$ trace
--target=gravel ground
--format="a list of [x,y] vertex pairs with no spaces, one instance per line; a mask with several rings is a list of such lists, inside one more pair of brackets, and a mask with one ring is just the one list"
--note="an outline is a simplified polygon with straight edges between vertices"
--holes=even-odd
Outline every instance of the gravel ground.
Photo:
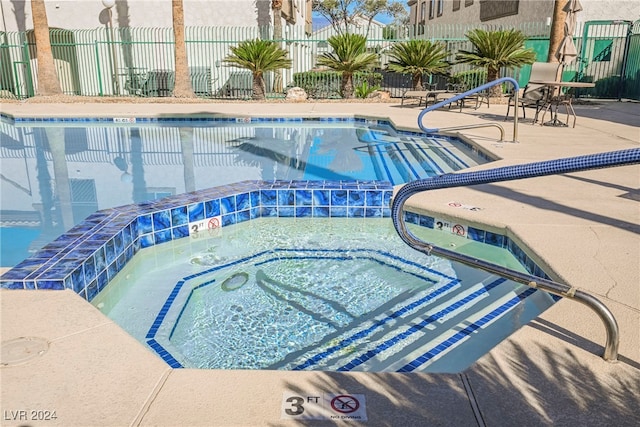
[[98,97],[57,95],[55,96],[37,96],[23,100],[1,98],[1,102],[5,103],[131,103],[129,104],[139,103],[150,104],[148,103],[177,104],[186,103],[190,104],[199,103],[243,103],[241,102],[254,103],[258,102],[265,103],[298,103],[302,102],[317,103],[360,103],[364,102],[373,103],[400,103],[400,98],[383,99],[377,98],[361,99],[357,98],[353,99],[324,99],[301,101],[294,101],[282,99],[269,99],[262,101],[235,99],[220,99],[188,98],[166,97],[153,98],[151,97]]
[[[387,103],[395,104],[400,102],[401,98],[390,98],[386,99],[378,97],[363,99],[358,98],[348,99],[310,99],[305,101],[280,99],[269,99],[261,101],[234,99],[216,99],[192,98],[160,97],[156,98],[148,97],[98,97],[80,96],[56,95],[54,96],[37,96],[23,100],[12,99],[8,98],[0,98],[0,102],[5,103],[113,103],[134,104],[139,103],[144,104],[155,103],[166,104],[227,103],[296,103]],[[501,98],[491,98],[490,102],[493,104],[506,104],[508,99],[506,96]]]

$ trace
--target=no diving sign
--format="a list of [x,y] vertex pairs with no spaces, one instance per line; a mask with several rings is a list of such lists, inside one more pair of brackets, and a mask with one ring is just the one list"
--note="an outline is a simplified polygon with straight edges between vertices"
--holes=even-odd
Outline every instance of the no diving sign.
[[193,238],[197,238],[203,236],[205,231],[208,231],[207,235],[211,237],[217,235],[221,226],[221,216],[217,216],[204,220],[193,222],[188,223],[189,235]]
[[319,419],[367,421],[365,395],[361,394],[357,394],[303,393],[287,391],[283,393],[283,401],[281,419]]

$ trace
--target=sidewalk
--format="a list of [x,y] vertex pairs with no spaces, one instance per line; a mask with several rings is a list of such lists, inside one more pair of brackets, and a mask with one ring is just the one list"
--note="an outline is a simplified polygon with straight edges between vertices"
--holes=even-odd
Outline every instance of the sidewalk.
[[[640,232],[640,166],[636,165],[494,184],[434,191],[413,197],[407,205],[409,209],[498,228],[535,254],[536,260],[554,279],[593,294],[612,310],[620,326],[619,363],[607,363],[600,357],[604,340],[603,324],[589,308],[564,299],[500,344],[463,374],[393,374],[257,371],[228,371],[172,370],[121,329],[72,292],[0,291],[3,352],[4,361],[7,341],[22,337],[43,337],[47,343],[43,353],[21,364],[0,367],[2,425],[122,426],[129,425],[193,426],[346,425],[347,421],[298,421],[282,419],[283,392],[364,394],[368,422],[348,421],[349,425],[385,426],[408,425],[521,425],[636,426],[640,422]],[[518,143],[512,143],[512,121],[503,122],[506,105],[493,105],[489,108],[436,111],[425,115],[427,128],[494,122],[504,125],[507,142],[497,142],[497,128],[472,129],[461,133],[501,159],[477,169],[640,147],[640,103],[600,102],[575,106],[578,117],[576,128],[556,128],[520,123]],[[18,117],[95,116],[133,117],[208,114],[267,116],[364,116],[389,118],[400,128],[415,129],[419,109],[393,104],[318,103],[130,104],[19,104],[2,104],[2,113]],[[30,410],[56,411],[56,420],[19,419],[23,410],[31,417]],[[483,208],[478,211],[458,210],[447,205],[452,200]]]

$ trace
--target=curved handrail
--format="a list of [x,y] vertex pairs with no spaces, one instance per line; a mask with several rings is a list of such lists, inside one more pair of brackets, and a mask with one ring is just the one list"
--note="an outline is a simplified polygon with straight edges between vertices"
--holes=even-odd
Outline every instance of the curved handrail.
[[442,128],[438,130],[449,132],[449,131],[460,130],[472,129],[482,127],[497,127],[500,132],[500,137],[499,142],[502,142],[504,139],[504,128],[500,124],[496,123],[485,123],[481,124],[475,124],[459,126]]
[[593,296],[574,287],[506,268],[421,241],[407,229],[403,216],[403,206],[407,199],[414,194],[423,191],[513,180],[586,170],[640,163],[640,148],[540,162],[504,167],[480,171],[455,174],[447,174],[411,182],[404,185],[394,197],[391,212],[392,221],[396,230],[403,241],[411,247],[428,255],[434,254],[494,273],[531,287],[538,288],[553,294],[577,300],[595,311],[604,323],[607,336],[603,358],[608,361],[616,361],[618,356],[619,332],[617,323],[612,313],[603,303]]
[[[517,81],[510,77],[502,77],[452,97],[430,106],[421,111],[417,119],[418,125],[423,132],[428,133],[436,133],[446,129],[440,128],[426,128],[422,123],[424,115],[429,112],[469,96],[473,94],[489,88],[507,81],[512,84],[514,88],[514,95],[515,105],[517,105],[518,99],[519,85]],[[518,132],[517,133],[518,123],[518,117],[517,112],[514,116],[514,121],[513,142],[517,142]],[[489,125],[480,125],[484,127]],[[448,128],[445,130],[454,130]]]

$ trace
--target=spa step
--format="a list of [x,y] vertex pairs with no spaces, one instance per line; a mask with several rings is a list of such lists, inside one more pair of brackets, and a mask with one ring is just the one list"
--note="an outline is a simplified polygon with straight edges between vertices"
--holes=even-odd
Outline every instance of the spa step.
[[409,325],[403,325],[395,335],[391,334],[384,340],[376,342],[374,346],[369,346],[361,354],[352,356],[349,361],[341,361],[342,365],[335,368],[340,371],[386,371],[409,372],[423,369],[430,364],[464,344],[477,329],[492,327],[493,323],[501,318],[511,310],[519,303],[522,296],[510,291],[488,304],[480,304],[474,309],[468,309],[464,316],[456,316],[454,321],[443,324],[432,330],[428,330],[424,326],[429,324],[429,319],[424,319],[420,322]]
[[[499,309],[504,298],[511,300],[515,297],[511,285],[502,286],[504,279],[496,279],[485,285],[480,283],[470,288],[449,293],[446,300],[438,299],[401,316],[396,313],[385,313],[393,321],[385,321],[377,317],[378,327],[374,328],[363,325],[357,325],[351,328],[357,332],[346,333],[331,340],[329,344],[321,348],[309,351],[296,359],[297,365],[287,367],[291,369],[367,370],[376,369],[378,365],[404,357],[410,357],[411,351],[420,351],[426,344],[461,329],[461,325],[481,319],[488,313],[492,313]],[[388,359],[388,354],[395,354],[392,358]]]

